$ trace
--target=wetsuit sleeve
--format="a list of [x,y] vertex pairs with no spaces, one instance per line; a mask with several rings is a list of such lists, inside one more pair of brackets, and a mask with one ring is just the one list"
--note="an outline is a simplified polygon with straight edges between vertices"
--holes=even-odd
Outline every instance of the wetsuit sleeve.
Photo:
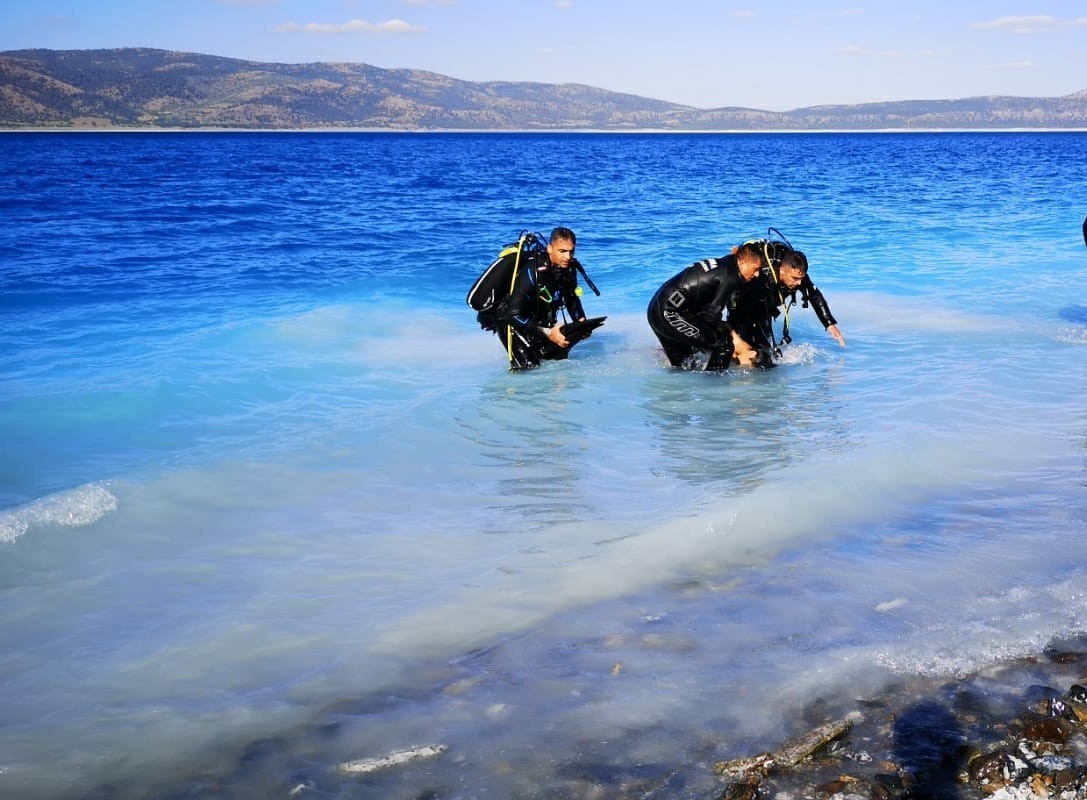
[[821,291],[813,284],[809,276],[805,275],[800,287],[805,305],[810,304],[814,310],[821,324],[826,328],[837,324]]

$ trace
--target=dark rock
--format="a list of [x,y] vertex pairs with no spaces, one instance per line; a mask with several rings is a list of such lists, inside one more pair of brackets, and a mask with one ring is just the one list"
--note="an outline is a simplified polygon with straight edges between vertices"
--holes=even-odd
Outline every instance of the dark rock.
[[1029,764],[1002,748],[975,758],[969,765],[968,770],[970,782],[978,788],[987,793],[993,793],[1004,787],[1017,783],[1026,778],[1031,772]]
[[828,798],[840,796],[853,796],[869,798],[873,796],[873,787],[868,782],[852,776],[842,776],[825,784],[816,791]]
[[1073,730],[1071,723],[1064,719],[1052,716],[1044,718],[1028,721],[1023,730],[1022,737],[1034,742],[1050,742],[1063,744],[1067,743]]
[[1087,704],[1087,687],[1079,684],[1074,684],[1069,690],[1066,695],[1068,700],[1074,703]]
[[898,774],[886,773],[880,773],[873,776],[873,781],[877,784],[884,787],[892,792],[901,792],[905,790],[906,784],[902,777]]
[[1066,705],[1065,713],[1061,716],[1074,722],[1083,723],[1087,723],[1087,704],[1069,701]]
[[1051,649],[1047,649],[1044,654],[1052,664],[1073,664],[1084,661],[1087,657],[1087,654],[1076,651],[1059,651]]
[[755,800],[758,795],[758,789],[760,785],[760,781],[757,777],[752,779],[734,782],[728,785],[725,790],[720,796],[720,800]]

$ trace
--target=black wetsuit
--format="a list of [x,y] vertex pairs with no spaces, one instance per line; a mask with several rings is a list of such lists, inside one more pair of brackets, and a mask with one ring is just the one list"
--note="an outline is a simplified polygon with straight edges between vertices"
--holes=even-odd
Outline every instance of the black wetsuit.
[[[797,289],[790,291],[782,289],[767,272],[763,271],[757,278],[745,285],[737,294],[734,306],[729,309],[728,322],[740,337],[761,352],[760,363],[767,363],[776,346],[772,325],[774,319],[780,315],[783,308],[788,308],[795,304],[799,293],[803,308],[811,305],[824,329],[837,324],[822,293],[812,282],[809,274],[805,273]],[[783,344],[791,341],[786,321],[782,337]]]
[[700,261],[685,269],[664,283],[649,303],[647,317],[650,326],[660,341],[672,366],[683,366],[685,361],[696,352],[710,352],[706,370],[727,369],[732,358],[733,348],[730,325],[722,319],[723,312],[731,306],[737,293],[744,284],[735,255]]
[[551,342],[544,331],[557,323],[560,313],[569,321],[579,320],[585,317],[581,300],[577,292],[577,269],[573,259],[567,268],[559,268],[551,264],[546,254],[536,253],[530,255],[521,265],[513,290],[496,315],[496,327],[502,348],[510,355],[512,369],[524,369],[538,366],[541,360],[558,360],[567,358],[570,351]]

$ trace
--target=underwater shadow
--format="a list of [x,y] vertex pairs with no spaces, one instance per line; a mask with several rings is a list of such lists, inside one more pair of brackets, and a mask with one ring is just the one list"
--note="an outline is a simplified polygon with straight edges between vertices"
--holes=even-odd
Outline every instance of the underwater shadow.
[[1078,324],[1087,324],[1087,306],[1068,306],[1058,311],[1058,316],[1065,321]]
[[893,750],[896,760],[914,776],[915,782],[908,792],[909,800],[959,800],[962,796],[957,777],[965,766],[967,757],[966,738],[959,721],[950,711],[933,701],[924,701],[907,709],[895,720]]

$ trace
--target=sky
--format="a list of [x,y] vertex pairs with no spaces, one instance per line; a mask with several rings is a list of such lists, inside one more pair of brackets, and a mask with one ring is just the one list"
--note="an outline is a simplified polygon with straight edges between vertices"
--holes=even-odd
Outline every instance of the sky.
[[523,81],[582,84],[707,109],[733,106],[780,111],[816,105],[1003,95],[1054,98],[1087,89],[1087,0],[735,0],[303,0],[0,0],[0,50],[148,47],[278,63],[351,62],[386,68],[422,69],[468,81]]

